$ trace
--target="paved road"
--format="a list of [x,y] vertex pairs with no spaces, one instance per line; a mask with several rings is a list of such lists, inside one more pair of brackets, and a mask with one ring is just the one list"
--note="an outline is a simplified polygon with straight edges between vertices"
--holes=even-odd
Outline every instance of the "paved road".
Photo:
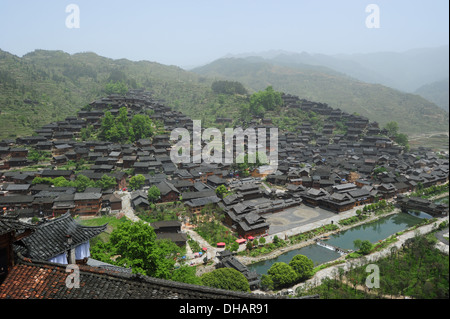
[[117,193],[121,196],[122,200],[122,208],[121,212],[123,212],[127,218],[134,222],[140,221],[141,219],[137,217],[134,213],[134,209],[131,206],[131,193],[129,192],[122,191]]
[[[436,233],[436,238],[443,243],[447,245],[449,245],[449,240],[447,239],[449,235],[449,229],[447,226],[447,228],[443,230]],[[444,234],[447,237],[446,239],[444,236]]]

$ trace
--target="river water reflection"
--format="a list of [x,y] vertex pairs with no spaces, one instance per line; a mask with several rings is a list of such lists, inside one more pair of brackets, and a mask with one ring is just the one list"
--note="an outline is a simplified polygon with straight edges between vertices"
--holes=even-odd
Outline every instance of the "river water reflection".
[[[362,225],[354,227],[345,231],[333,235],[327,240],[322,240],[326,243],[345,249],[357,250],[352,243],[357,239],[368,240],[373,243],[385,239],[394,234],[422,222],[424,218],[428,219],[432,217],[427,214],[419,212],[411,212],[407,213],[400,213],[380,218],[379,220]],[[248,266],[250,270],[255,271],[259,274],[266,274],[274,262],[283,262],[288,263],[295,255],[300,254],[307,256],[317,265],[339,258],[340,254],[332,250],[314,244],[287,252],[275,258],[268,260],[259,262]]]

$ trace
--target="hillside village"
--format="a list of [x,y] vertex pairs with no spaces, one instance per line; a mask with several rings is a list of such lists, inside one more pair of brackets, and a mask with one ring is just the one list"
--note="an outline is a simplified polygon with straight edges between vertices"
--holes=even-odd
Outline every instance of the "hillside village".
[[[221,209],[225,215],[224,224],[241,239],[266,236],[271,228],[265,215],[304,205],[322,208],[337,214],[383,199],[392,200],[401,194],[448,182],[449,164],[449,153],[437,153],[425,148],[407,151],[387,136],[387,131],[365,117],[347,113],[324,104],[308,101],[295,96],[283,94],[284,108],[313,111],[323,117],[324,124],[320,131],[310,122],[299,123],[296,132],[279,131],[278,168],[276,172],[268,172],[259,167],[249,171],[247,177],[239,176],[232,165],[218,164],[174,164],[169,156],[172,145],[169,133],[176,128],[185,128],[192,131],[192,119],[165,105],[164,101],[154,99],[151,93],[140,90],[131,90],[125,96],[113,95],[94,101],[74,116],[58,122],[50,123],[36,130],[34,135],[0,141],[0,205],[3,215],[0,219],[0,252],[9,256],[12,252],[6,248],[7,234],[15,234],[15,241],[23,243],[28,250],[16,243],[13,250],[22,254],[25,259],[14,267],[8,257],[1,260],[8,270],[3,272],[3,280],[19,269],[30,271],[33,258],[46,262],[37,265],[43,269],[52,269],[52,262],[67,264],[74,261],[80,264],[86,264],[89,239],[104,231],[104,227],[79,229],[80,236],[68,236],[62,231],[55,235],[61,226],[54,226],[55,230],[46,234],[41,228],[51,229],[52,225],[65,222],[76,228],[72,218],[97,216],[118,213],[124,209],[124,194],[129,194],[132,210],[148,210],[151,206],[147,196],[148,187],[155,186],[161,191],[158,203],[181,201],[191,215],[199,214],[205,206]],[[148,114],[153,121],[163,125],[164,131],[148,139],[142,139],[133,144],[123,144],[94,140],[81,140],[80,133],[89,126],[99,130],[105,110],[117,115],[122,107],[126,108],[130,117],[134,114]],[[75,187],[54,187],[44,183],[32,184],[36,177],[75,180],[78,175],[83,175],[94,181],[100,181],[105,175],[115,181],[113,188],[89,187],[79,193]],[[170,238],[179,245],[186,245],[187,236],[181,231],[184,221],[160,222],[153,224],[160,238]],[[44,168],[35,168],[37,163],[29,158],[31,150],[52,152]],[[270,118],[246,122],[246,127],[270,129],[274,125]],[[141,189],[133,191],[129,188],[129,179],[136,174],[144,175],[145,183]],[[81,170],[68,170],[63,168],[68,162],[84,162]],[[218,196],[215,189],[223,184],[231,194],[223,198]],[[63,241],[60,249],[50,250],[48,243]],[[343,133],[335,124],[343,120],[348,128]],[[217,118],[217,124],[230,123],[231,119]],[[113,276],[125,276],[133,282],[134,275],[121,273]],[[149,285],[157,285],[152,279],[141,279]],[[39,238],[25,239],[32,234],[42,234]],[[448,214],[448,207],[441,206],[442,214]],[[33,218],[42,220],[37,224],[29,223]],[[74,251],[67,256],[60,253],[66,250]],[[205,288],[201,293],[205,295],[211,292]]]

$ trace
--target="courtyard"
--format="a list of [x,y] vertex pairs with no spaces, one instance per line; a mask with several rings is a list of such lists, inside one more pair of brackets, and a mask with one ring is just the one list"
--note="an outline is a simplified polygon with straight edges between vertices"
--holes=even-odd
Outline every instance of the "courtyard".
[[270,225],[269,231],[269,235],[273,235],[279,233],[283,233],[289,230],[302,226],[309,224],[317,223],[323,220],[327,220],[327,224],[329,222],[328,219],[337,216],[337,214],[323,209],[318,207],[311,207],[304,205],[293,207],[287,209],[280,212],[263,215],[267,218],[267,221]]

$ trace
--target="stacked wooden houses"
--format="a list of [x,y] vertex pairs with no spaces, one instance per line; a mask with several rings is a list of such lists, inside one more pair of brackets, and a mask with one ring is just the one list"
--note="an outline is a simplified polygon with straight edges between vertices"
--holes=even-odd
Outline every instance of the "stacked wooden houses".
[[[145,187],[157,186],[161,194],[159,202],[182,201],[191,213],[197,214],[207,205],[214,205],[224,211],[226,224],[243,237],[265,234],[268,228],[264,215],[300,205],[318,206],[338,213],[380,199],[394,198],[397,194],[414,190],[419,185],[424,187],[446,183],[448,179],[448,154],[437,154],[425,148],[406,153],[388,137],[378,124],[358,115],[350,114],[322,103],[315,103],[285,93],[282,97],[286,108],[295,108],[305,111],[312,111],[323,116],[323,127],[318,131],[313,124],[306,121],[299,124],[295,131],[288,132],[280,131],[278,139],[278,168],[276,172],[259,169],[250,172],[250,178],[238,177],[232,165],[195,163],[174,164],[170,157],[171,146],[170,131],[176,128],[185,128],[192,133],[193,123],[189,117],[165,105],[164,101],[154,99],[149,91],[135,90],[123,96],[113,95],[94,101],[74,116],[61,121],[50,123],[36,130],[35,135],[0,141],[0,207],[4,212],[15,211],[27,216],[57,216],[69,210],[76,215],[98,215],[104,209],[121,210],[120,201],[113,192],[128,188],[128,180],[132,175],[141,174],[145,179]],[[93,140],[81,141],[80,134],[87,126],[100,127],[105,110],[117,115],[121,107],[126,107],[130,114],[148,114],[153,120],[162,123],[167,133],[140,140],[132,144],[122,144]],[[34,177],[64,178],[73,181],[78,175],[83,175],[95,181],[106,175],[115,179],[116,187],[110,190],[88,189],[81,194],[73,188],[58,188],[42,184],[32,185]],[[31,149],[51,153],[44,168],[30,169],[34,163],[29,155]],[[132,206],[146,208],[150,205],[144,191],[132,195]],[[271,118],[263,121],[252,121],[248,127],[269,129],[273,127]],[[265,178],[265,183],[283,186],[286,190],[283,194],[277,194],[261,184],[261,178]],[[225,185],[232,194],[223,199],[216,196],[215,189],[220,185]],[[81,170],[69,171],[63,168],[69,161],[85,164]],[[337,126],[337,122],[346,123],[346,132]],[[217,119],[221,123],[229,123],[228,119]]]

